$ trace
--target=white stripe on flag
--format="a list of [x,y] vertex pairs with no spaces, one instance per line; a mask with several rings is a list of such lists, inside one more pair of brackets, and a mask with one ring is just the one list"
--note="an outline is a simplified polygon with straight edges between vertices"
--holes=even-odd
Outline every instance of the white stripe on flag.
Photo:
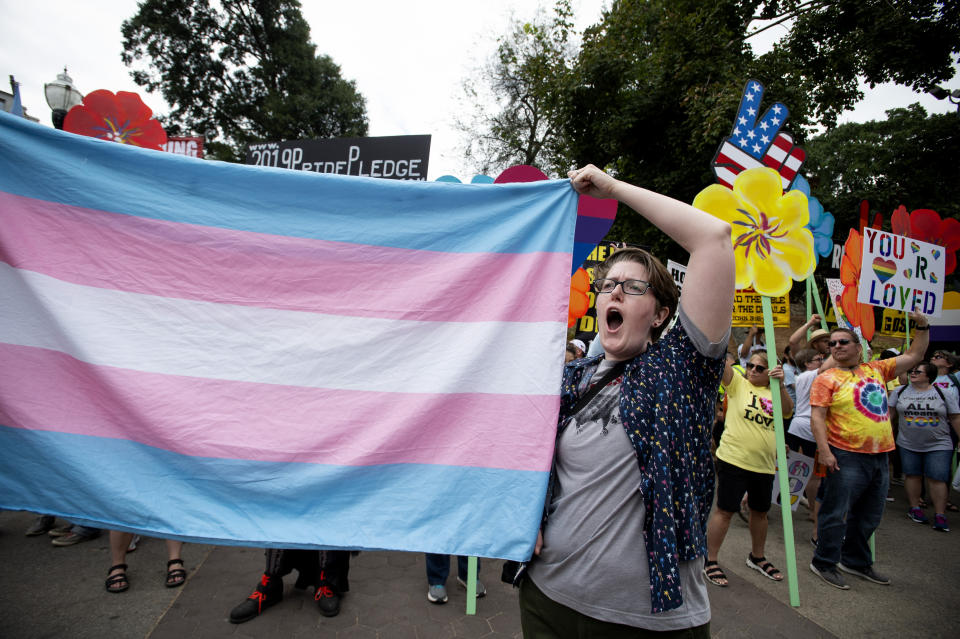
[[[462,392],[555,395],[562,361],[564,322],[426,322],[333,316],[303,312],[229,305],[159,297],[72,284],[0,263],[0,342],[57,350],[89,363],[139,371],[216,379],[335,389],[419,393]],[[528,375],[531,370],[555,370],[557,375]]]

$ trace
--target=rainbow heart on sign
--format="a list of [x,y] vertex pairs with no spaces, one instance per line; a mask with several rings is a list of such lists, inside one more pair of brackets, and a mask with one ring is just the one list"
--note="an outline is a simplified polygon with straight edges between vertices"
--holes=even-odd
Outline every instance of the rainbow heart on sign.
[[938,249],[932,249],[931,252],[934,259],[939,259],[940,255],[940,250]]
[[[598,199],[584,195],[579,195],[573,252],[572,273],[576,271],[610,229],[616,217],[618,202],[614,199]],[[527,165],[517,165],[507,169],[494,180],[495,183],[530,182],[549,179],[544,173],[535,167]]]
[[891,260],[885,260],[879,257],[878,257],[873,260],[872,267],[874,272],[879,280],[884,283],[896,274],[896,264]]
[[937,276],[933,273],[931,273],[930,276],[930,282],[934,284],[935,284],[939,281],[938,280]]
[[913,273],[912,269],[908,268],[903,271],[903,275],[908,279],[910,279],[911,278]]
[[915,253],[919,252],[920,248],[920,247],[916,242],[912,241],[911,240],[910,245],[911,249],[913,253]]

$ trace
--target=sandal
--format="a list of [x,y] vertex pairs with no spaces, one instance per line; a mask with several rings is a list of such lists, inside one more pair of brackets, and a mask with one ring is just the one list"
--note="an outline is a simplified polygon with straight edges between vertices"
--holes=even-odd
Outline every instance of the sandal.
[[783,577],[780,571],[776,568],[764,557],[755,558],[752,553],[748,553],[748,557],[746,563],[747,566],[756,570],[770,579],[776,581],[782,581]]
[[[181,586],[185,582],[187,573],[183,567],[183,560],[178,558],[179,559],[172,559],[167,562],[167,572],[165,584],[167,588],[173,588]],[[171,566],[175,565],[178,564],[182,567],[172,569]]]
[[[125,572],[127,565],[123,563],[112,566],[108,571],[108,576],[105,582],[105,589],[111,593],[120,593],[129,589],[129,581]],[[111,575],[117,569],[123,571],[117,574]]]
[[728,580],[724,572],[719,566],[717,561],[706,561],[703,570],[704,575],[709,582],[719,587],[728,587]]

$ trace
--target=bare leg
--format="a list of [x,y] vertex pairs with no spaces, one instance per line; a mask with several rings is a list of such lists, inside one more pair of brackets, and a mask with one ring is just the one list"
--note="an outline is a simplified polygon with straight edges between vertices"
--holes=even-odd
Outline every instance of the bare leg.
[[[168,554],[168,558],[166,583],[168,587],[181,584],[185,581],[186,575],[183,571],[184,567],[181,559],[182,541],[165,539]],[[171,560],[180,563],[170,563]]]
[[708,549],[708,561],[717,561],[719,551],[727,533],[733,513],[716,508],[712,513],[708,523],[707,537]]
[[[125,564],[125,559],[130,542],[133,537],[133,533],[109,530],[109,540],[111,560],[111,566],[116,566],[121,564]],[[126,572],[123,568],[117,568],[109,572],[108,577]],[[122,588],[123,582],[118,582],[118,586]]]
[[751,509],[749,525],[751,537],[752,555],[757,558],[764,557],[765,540],[767,535],[768,525],[768,520],[767,513],[763,512],[759,512]]
[[919,507],[920,501],[920,496],[922,480],[922,476],[912,475],[906,475],[905,488],[908,500],[909,506],[913,508]]
[[183,544],[182,541],[166,539],[165,541],[167,549],[168,555],[169,560],[181,558],[181,552]]
[[946,510],[947,498],[948,491],[946,482],[939,481],[928,479],[929,492],[934,506],[935,513],[940,514],[945,514]]

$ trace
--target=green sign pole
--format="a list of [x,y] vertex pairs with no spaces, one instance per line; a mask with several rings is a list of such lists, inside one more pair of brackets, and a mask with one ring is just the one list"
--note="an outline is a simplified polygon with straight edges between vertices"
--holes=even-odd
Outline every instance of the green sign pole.
[[[785,553],[787,564],[787,578],[791,606],[796,607],[800,606],[797,576],[797,567],[794,538],[789,482],[789,477],[780,391],[780,380],[770,378],[770,388],[772,397],[775,431],[777,461],[780,495],[780,502],[785,542]],[[777,358],[773,318],[770,297],[761,296],[764,321],[764,327],[768,342],[767,363],[769,368],[775,367]]]
[[476,593],[477,571],[477,557],[471,556],[468,559],[468,574],[466,600],[466,615],[476,615]]
[[821,318],[821,328],[824,330],[829,330],[819,293],[814,276],[811,274],[807,279],[808,285],[813,295],[816,306],[817,312]]

